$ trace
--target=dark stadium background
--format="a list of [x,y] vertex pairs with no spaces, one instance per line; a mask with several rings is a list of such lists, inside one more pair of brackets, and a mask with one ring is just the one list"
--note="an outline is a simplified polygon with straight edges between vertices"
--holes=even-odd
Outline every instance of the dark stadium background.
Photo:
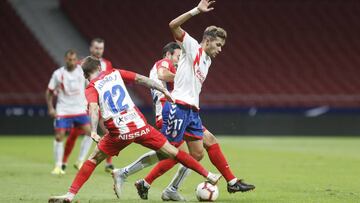
[[[228,33],[227,43],[222,52],[214,61],[202,92],[201,98],[202,118],[207,128],[218,134],[251,134],[351,135],[359,135],[360,126],[360,1],[351,0],[218,0],[214,12],[196,17],[184,26],[187,31],[199,40],[205,27],[213,24],[225,28]],[[82,57],[87,55],[87,44],[93,37],[102,37],[106,40],[105,57],[112,61],[115,67],[128,69],[147,75],[154,62],[160,58],[162,46],[173,39],[167,26],[170,19],[194,6],[197,2],[190,0],[82,0],[38,1],[0,0],[0,134],[52,134],[52,119],[47,116],[44,95],[51,73],[60,66],[64,51],[69,48],[76,48]],[[130,87],[139,105],[152,123],[151,99],[149,91],[140,87]]]

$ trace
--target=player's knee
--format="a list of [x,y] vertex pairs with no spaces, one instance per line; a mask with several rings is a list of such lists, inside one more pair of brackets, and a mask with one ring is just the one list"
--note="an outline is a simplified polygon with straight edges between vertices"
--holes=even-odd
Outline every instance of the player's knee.
[[198,161],[200,161],[204,156],[204,151],[202,150],[197,150],[199,151],[194,151],[190,152],[190,155],[195,159]]
[[164,155],[168,158],[173,158],[171,159],[175,158],[178,152],[178,149],[172,145],[168,142],[166,142],[162,148],[157,151],[161,153]]
[[214,135],[210,132],[207,129],[204,133],[204,147],[206,148],[210,147],[210,146],[218,143],[218,141]]
[[55,136],[55,140],[58,142],[62,142],[64,139],[65,135],[62,133],[57,133]]

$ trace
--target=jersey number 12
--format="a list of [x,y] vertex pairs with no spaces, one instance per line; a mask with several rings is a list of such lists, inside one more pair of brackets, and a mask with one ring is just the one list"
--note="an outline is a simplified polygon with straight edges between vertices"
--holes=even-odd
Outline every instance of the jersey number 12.
[[[116,85],[112,87],[111,91],[109,90],[104,93],[103,98],[105,103],[107,103],[110,109],[113,113],[118,113],[129,108],[130,107],[126,104],[127,105],[123,105],[123,102],[125,98],[125,92],[121,85]],[[114,102],[115,98],[117,100]]]

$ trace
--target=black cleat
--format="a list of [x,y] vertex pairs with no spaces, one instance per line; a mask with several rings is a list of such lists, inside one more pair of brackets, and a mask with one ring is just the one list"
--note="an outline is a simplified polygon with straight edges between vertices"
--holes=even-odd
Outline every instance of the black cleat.
[[114,165],[112,164],[107,164],[105,167],[105,172],[110,173],[114,170]]
[[135,186],[137,190],[138,194],[139,195],[141,199],[146,200],[148,199],[148,192],[149,188],[146,187],[144,183],[144,180],[142,179],[140,180],[139,180],[135,182]]
[[235,184],[230,186],[229,184],[227,187],[227,189],[229,193],[241,192],[245,192],[255,189],[255,186],[250,184],[248,184],[242,181],[243,180],[238,180]]
[[62,164],[61,168],[64,172],[66,169],[67,165],[66,164]]

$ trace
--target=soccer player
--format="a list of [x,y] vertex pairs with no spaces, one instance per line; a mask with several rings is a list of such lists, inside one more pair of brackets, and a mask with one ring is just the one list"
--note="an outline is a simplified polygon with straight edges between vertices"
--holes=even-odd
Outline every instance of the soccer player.
[[[100,61],[89,56],[82,65],[85,76],[90,82],[86,90],[86,95],[89,105],[89,113],[91,120],[91,137],[99,143],[88,160],[86,161],[77,174],[67,194],[60,196],[51,197],[48,202],[71,202],[84,183],[87,181],[97,165],[107,157],[110,156],[118,155],[120,151],[129,145],[134,142],[159,152],[162,156],[174,159],[197,172],[209,181],[214,184],[220,179],[221,175],[210,173],[188,154],[172,146],[161,133],[148,124],[144,117],[135,105],[129,95],[126,88],[125,83],[131,83],[131,82],[155,89],[162,92],[168,100],[173,101],[172,97],[166,89],[154,81],[144,76],[129,71],[121,70],[115,70],[104,72],[100,72]],[[109,132],[104,137],[100,138],[96,132],[99,120],[99,108],[104,121],[104,123]]]
[[[103,57],[105,45],[105,40],[101,38],[95,38],[91,40],[89,50],[91,56],[100,60],[101,64],[101,70],[104,71],[112,70],[113,68],[112,63],[108,60]],[[85,133],[81,129],[77,128],[72,128],[68,137],[65,144],[65,149],[63,161],[63,170],[65,170],[67,161],[70,154],[75,144],[75,142],[78,136]],[[84,136],[81,144],[79,157],[77,161],[74,165],[75,168],[79,170],[84,162],[87,154],[90,148],[92,143],[92,139],[88,136]],[[110,173],[114,168],[112,161],[112,157],[108,157],[106,160],[105,171]],[[104,134],[106,133],[106,129],[103,124],[102,119],[99,123],[101,129]]]
[[[78,62],[77,53],[73,50],[68,50],[65,54],[65,61],[66,65],[56,70],[53,74],[48,85],[48,89],[46,91],[46,99],[49,115],[55,119],[55,135],[54,146],[55,168],[51,173],[57,175],[65,174],[65,172],[62,168],[62,163],[64,151],[63,142],[67,129],[74,127],[78,127],[88,134],[90,133],[90,127],[89,118],[86,111],[85,85],[86,85],[85,80],[81,66],[76,63]],[[57,91],[57,99],[56,110],[53,105],[54,91]]]
[[[219,27],[211,26],[204,31],[203,38],[200,44],[181,28],[180,26],[195,15],[213,10],[211,6],[215,1],[201,0],[197,7],[171,21],[169,25],[172,32],[175,38],[180,45],[182,50],[175,78],[170,73],[169,76],[174,78],[174,89],[172,94],[176,100],[175,104],[165,103],[162,112],[162,132],[167,137],[169,141],[177,146],[181,145],[185,138],[190,152],[198,161],[203,158],[203,145],[207,151],[212,164],[218,169],[225,178],[228,183],[227,187],[228,192],[232,193],[240,191],[243,192],[251,190],[255,188],[253,185],[247,184],[235,177],[228,164],[214,135],[203,127],[199,114],[199,96],[203,82],[205,81],[211,63],[211,59],[215,58],[220,52],[225,43],[227,34],[225,30]],[[147,199],[149,186],[155,179],[173,167],[177,163],[172,160],[163,160],[148,174],[146,178],[136,182],[136,186],[138,193],[142,199]],[[165,200],[184,201],[184,199],[178,192],[179,187],[189,172],[183,165],[178,171],[174,178],[169,185],[163,192],[162,199]],[[123,183],[126,177],[140,170],[147,165],[147,160],[150,160],[154,153],[150,152],[140,157],[137,161],[122,169],[118,169],[113,172],[121,181],[117,181]],[[157,123],[161,122],[157,119]]]

